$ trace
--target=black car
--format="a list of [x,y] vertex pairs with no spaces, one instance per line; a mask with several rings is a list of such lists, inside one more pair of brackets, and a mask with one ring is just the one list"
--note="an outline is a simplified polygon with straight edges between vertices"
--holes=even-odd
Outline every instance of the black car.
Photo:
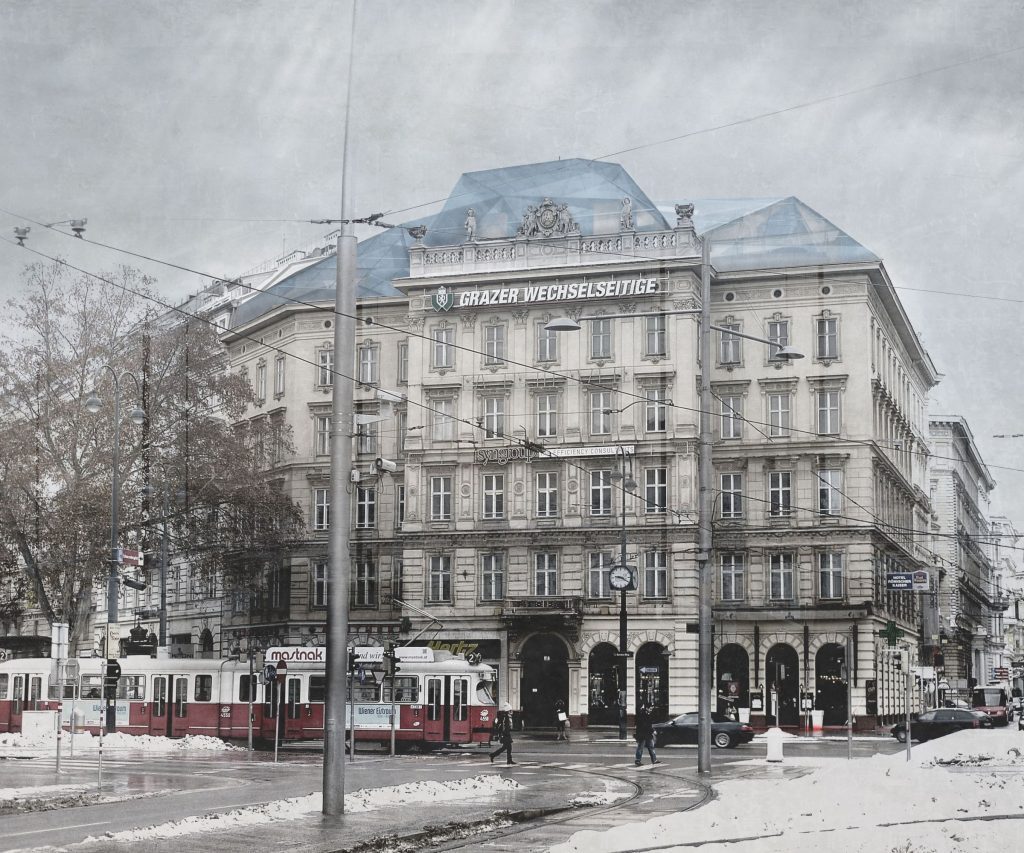
[[[965,709],[949,708],[941,708],[923,713],[911,725],[911,739],[921,742],[964,729],[979,728],[993,728],[993,722],[985,713]],[[892,727],[891,734],[901,743],[906,743],[906,722],[901,722]]]
[[[697,743],[698,721],[698,712],[689,712],[678,716],[672,720],[654,725],[657,745]],[[741,743],[748,743],[754,738],[754,730],[748,725],[734,721],[719,713],[711,713],[712,741],[717,748],[732,748]]]

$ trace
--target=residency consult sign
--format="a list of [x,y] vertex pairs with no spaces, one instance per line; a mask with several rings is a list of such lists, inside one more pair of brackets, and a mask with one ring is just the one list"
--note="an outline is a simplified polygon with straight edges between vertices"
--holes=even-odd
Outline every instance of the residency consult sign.
[[549,285],[489,288],[463,291],[457,295],[443,285],[432,296],[432,305],[436,311],[447,311],[454,307],[475,307],[493,305],[525,304],[627,296],[640,296],[656,294],[658,290],[658,280],[653,278],[639,278]]

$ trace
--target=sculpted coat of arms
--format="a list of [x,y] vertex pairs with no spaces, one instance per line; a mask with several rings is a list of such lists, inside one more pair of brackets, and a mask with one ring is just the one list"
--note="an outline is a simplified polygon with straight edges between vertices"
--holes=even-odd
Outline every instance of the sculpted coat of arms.
[[574,222],[566,204],[557,204],[549,198],[545,197],[539,206],[529,205],[524,213],[523,220],[517,231],[517,237],[537,237],[568,236],[580,233],[579,225]]

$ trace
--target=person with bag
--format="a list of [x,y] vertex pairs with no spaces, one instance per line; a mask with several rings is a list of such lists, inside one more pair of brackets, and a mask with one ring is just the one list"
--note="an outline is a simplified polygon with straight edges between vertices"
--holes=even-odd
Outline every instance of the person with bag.
[[489,755],[492,765],[495,758],[503,752],[507,752],[507,764],[512,765],[516,763],[512,758],[512,706],[507,702],[502,704],[494,723],[493,730],[494,737],[498,739],[501,746]]
[[556,740],[569,740],[566,730],[568,725],[568,718],[564,701],[561,699],[557,699],[554,706],[556,721]]
[[635,755],[635,766],[641,766],[644,747],[646,748],[651,758],[651,764],[659,763],[655,753],[655,734],[649,708],[644,705],[638,709],[635,720],[635,739],[637,743]]

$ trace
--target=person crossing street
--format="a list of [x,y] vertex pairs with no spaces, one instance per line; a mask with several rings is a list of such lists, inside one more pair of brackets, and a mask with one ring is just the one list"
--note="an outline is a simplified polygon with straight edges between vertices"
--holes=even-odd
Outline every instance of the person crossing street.
[[655,751],[653,720],[646,705],[642,705],[637,712],[635,720],[635,738],[637,745],[635,755],[635,766],[641,766],[642,762],[643,750],[646,748],[650,756],[652,764],[659,764]]
[[508,702],[502,704],[494,723],[493,734],[500,744],[499,748],[490,754],[490,760],[492,764],[495,758],[503,752],[507,752],[507,764],[512,765],[516,763],[512,758],[512,719],[511,715],[512,707]]

